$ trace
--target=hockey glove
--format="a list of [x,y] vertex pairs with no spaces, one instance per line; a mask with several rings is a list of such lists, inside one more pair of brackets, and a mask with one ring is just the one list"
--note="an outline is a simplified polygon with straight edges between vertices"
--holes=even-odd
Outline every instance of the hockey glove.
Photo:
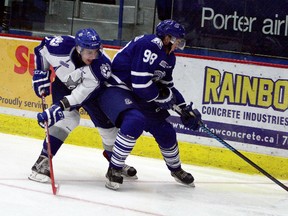
[[60,106],[56,105],[52,105],[51,107],[45,110],[41,113],[38,113],[37,116],[38,123],[43,129],[45,126],[45,122],[47,122],[48,126],[49,127],[50,127],[60,120],[64,119],[64,115],[62,110],[61,110]]
[[172,109],[173,105],[176,103],[176,99],[170,88],[166,87],[163,87],[159,89],[159,95],[155,100],[156,104],[161,108],[164,109]]
[[[201,115],[199,111],[196,109],[192,109],[192,107],[193,103],[191,101],[191,103],[182,109],[181,118],[181,120],[184,126],[189,128],[190,129],[194,130],[198,130],[200,126],[201,119]],[[190,114],[193,113],[193,115]]]
[[39,70],[35,69],[34,72],[32,83],[33,89],[37,96],[41,98],[42,96],[42,95],[46,96],[50,95],[50,74],[51,74],[50,70],[46,71]]

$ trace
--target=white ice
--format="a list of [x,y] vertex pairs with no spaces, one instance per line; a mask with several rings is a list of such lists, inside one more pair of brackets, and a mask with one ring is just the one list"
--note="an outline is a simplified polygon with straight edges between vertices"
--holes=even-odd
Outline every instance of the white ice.
[[[138,180],[125,180],[118,191],[113,191],[105,188],[105,174],[109,163],[102,157],[102,151],[98,149],[79,147],[66,144],[62,146],[57,155],[53,160],[55,178],[60,187],[58,195],[53,195],[51,185],[29,181],[27,177],[32,166],[38,157],[42,146],[42,140],[33,139],[25,137],[4,134],[0,134],[0,216],[57,216],[61,215],[74,216],[146,216],[252,216],[288,216],[288,192],[264,176],[247,175],[211,168],[188,165],[182,165],[185,170],[192,173],[195,178],[196,188],[187,187],[175,182],[162,160],[144,158],[130,155],[127,160],[127,164],[133,165],[138,171]],[[282,182],[287,185],[287,181]]]

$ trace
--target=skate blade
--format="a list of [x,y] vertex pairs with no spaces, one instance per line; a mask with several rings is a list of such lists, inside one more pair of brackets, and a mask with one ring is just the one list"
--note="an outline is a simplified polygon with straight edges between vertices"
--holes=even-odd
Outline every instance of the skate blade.
[[32,171],[32,172],[28,177],[28,179],[34,181],[42,183],[50,183],[51,179],[50,181],[50,177],[46,176],[47,175],[40,174],[34,171]]
[[120,186],[120,184],[115,182],[110,182],[112,181],[107,180],[105,184],[105,187],[112,190],[118,190]]
[[179,180],[178,178],[174,177],[175,181],[181,184],[189,187],[193,187],[194,189],[195,185],[194,182],[190,183],[191,184],[186,184]]
[[130,179],[133,180],[137,180],[138,178],[138,176],[137,175],[131,176],[123,174],[122,173],[122,177],[123,177],[128,180]]

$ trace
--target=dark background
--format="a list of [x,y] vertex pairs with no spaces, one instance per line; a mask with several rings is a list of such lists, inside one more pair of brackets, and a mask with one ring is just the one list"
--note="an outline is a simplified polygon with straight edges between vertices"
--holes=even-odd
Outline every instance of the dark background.
[[[284,23],[281,28],[282,35],[268,35],[262,33],[263,21],[267,18],[275,20],[275,14],[279,14],[277,19],[284,20],[288,14],[288,0],[228,0],[177,0],[157,0],[157,6],[158,16],[160,20],[173,18],[185,26],[187,33],[187,46],[198,48],[209,49],[213,50],[264,56],[281,57],[288,58],[288,37],[284,35]],[[213,8],[215,14],[233,15],[236,10],[238,16],[256,17],[258,19],[253,24],[253,32],[248,32],[233,31],[232,27],[226,30],[218,30],[211,26],[207,26],[207,22],[205,23],[205,27],[201,28],[202,7]]]

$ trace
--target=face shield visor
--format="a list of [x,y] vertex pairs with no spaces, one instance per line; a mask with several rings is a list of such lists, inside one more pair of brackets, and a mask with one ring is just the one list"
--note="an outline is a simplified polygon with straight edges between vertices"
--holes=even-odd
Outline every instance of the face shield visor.
[[177,38],[173,36],[171,36],[170,43],[174,45],[176,49],[184,50],[186,44],[186,40],[185,39]]

